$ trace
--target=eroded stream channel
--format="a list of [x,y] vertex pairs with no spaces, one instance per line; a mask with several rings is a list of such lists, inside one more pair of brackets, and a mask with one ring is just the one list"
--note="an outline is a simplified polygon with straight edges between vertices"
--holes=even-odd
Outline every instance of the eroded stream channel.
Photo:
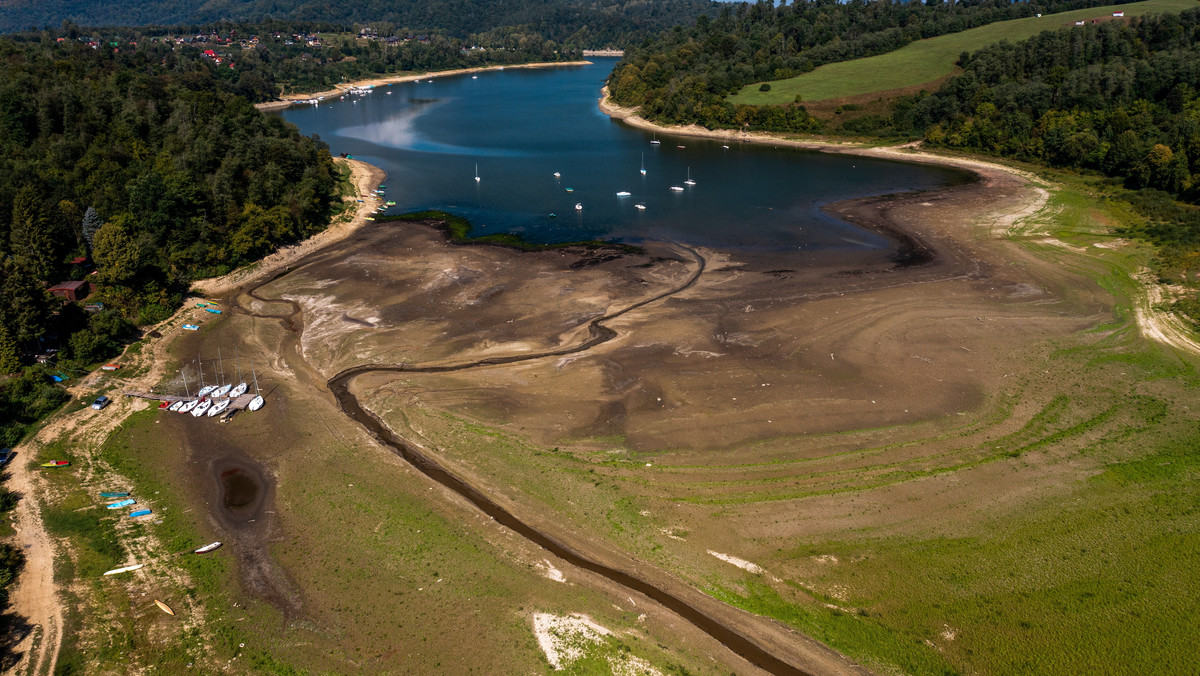
[[[350,387],[359,376],[375,373],[401,372],[418,373],[444,373],[580,353],[613,339],[619,334],[604,323],[634,310],[677,294],[693,286],[705,270],[706,262],[701,253],[686,247],[679,247],[694,259],[694,271],[675,287],[589,321],[587,339],[576,344],[535,353],[495,357],[449,365],[427,366],[404,364],[364,364],[347,369],[329,379],[327,385],[342,411],[424,475],[460,495],[498,523],[564,561],[654,600],[718,641],[749,662],[769,672],[779,674],[806,674],[810,673],[785,661],[682,597],[627,572],[602,563],[529,524],[488,497],[486,493],[452,473],[431,457],[395,433],[380,419],[364,407]],[[252,316],[279,320],[290,332],[296,332],[301,308],[295,301],[259,296],[258,290],[302,266],[303,262],[282,273],[246,289],[244,294],[266,304],[284,303],[291,311],[284,315],[256,313],[238,305],[237,311]],[[224,495],[236,502],[236,488],[232,482]],[[237,475],[229,475],[236,484]]]

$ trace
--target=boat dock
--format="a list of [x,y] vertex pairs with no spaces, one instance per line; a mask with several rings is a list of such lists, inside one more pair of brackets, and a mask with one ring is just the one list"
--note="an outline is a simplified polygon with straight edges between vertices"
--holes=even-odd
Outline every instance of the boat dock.
[[[150,392],[130,391],[124,391],[124,396],[171,403],[196,399],[196,396],[169,395]],[[249,392],[232,399],[226,411],[221,417],[223,421],[228,419],[234,412],[246,409],[257,395]]]

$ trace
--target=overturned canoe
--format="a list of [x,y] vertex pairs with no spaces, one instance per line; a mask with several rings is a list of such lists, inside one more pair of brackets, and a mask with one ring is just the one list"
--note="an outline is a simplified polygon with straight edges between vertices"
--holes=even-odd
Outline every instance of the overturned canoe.
[[169,606],[160,600],[155,599],[155,604],[165,613],[173,616],[176,613]]
[[215,550],[221,547],[223,543],[219,542],[214,542],[195,549],[193,553],[200,554],[207,553]]
[[103,492],[99,494],[101,497],[110,498],[118,498],[127,497],[131,494],[128,492]]
[[135,565],[126,566],[110,570],[102,574],[105,576],[138,570],[144,566],[144,564],[133,564]]
[[153,512],[149,509],[140,509],[142,510],[137,510],[130,513],[128,517],[134,518],[149,515]]

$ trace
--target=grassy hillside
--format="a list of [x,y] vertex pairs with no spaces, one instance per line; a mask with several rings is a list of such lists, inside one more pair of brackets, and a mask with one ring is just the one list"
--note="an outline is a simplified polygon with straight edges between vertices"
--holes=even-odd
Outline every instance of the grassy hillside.
[[1042,31],[1055,30],[1078,21],[1111,16],[1112,11],[1124,11],[1126,17],[1148,14],[1180,11],[1198,6],[1197,0],[1148,0],[1137,3],[1071,11],[1042,17],[1010,20],[915,42],[895,51],[876,56],[824,65],[797,77],[771,82],[771,91],[759,91],[760,83],[749,84],[729,99],[732,103],[758,105],[791,103],[799,93],[805,102],[864,95],[932,83],[951,74],[960,55],[1003,40],[1016,41],[1026,39]]

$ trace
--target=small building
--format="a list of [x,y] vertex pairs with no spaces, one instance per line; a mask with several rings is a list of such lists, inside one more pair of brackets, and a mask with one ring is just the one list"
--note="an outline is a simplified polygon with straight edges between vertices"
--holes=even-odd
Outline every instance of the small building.
[[67,281],[50,287],[49,291],[51,294],[72,302],[80,300],[86,297],[89,292],[89,285],[87,281]]

